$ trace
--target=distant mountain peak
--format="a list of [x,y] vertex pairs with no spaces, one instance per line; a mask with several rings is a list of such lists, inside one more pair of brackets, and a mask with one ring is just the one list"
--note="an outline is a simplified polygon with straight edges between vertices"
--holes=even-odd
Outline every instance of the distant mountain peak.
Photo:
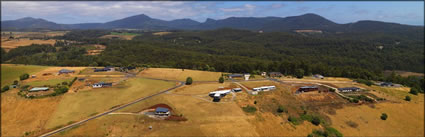
[[216,21],[216,20],[209,18],[207,18],[205,22],[212,22]]

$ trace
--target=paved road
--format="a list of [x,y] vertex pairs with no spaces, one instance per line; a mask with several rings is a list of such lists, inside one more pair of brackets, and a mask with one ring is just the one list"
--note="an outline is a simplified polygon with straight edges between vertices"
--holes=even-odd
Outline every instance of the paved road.
[[[83,120],[77,122],[63,127],[50,132],[44,134],[39,137],[47,137],[65,130],[76,126],[82,124],[86,122],[102,116],[106,115],[110,113],[124,108],[139,102],[150,98],[167,92],[174,89],[178,88],[184,85],[184,82],[178,81],[179,83],[180,84],[176,86],[160,92],[154,94],[149,96],[140,98],[124,105],[114,108],[102,113],[96,115]],[[156,79],[159,80],[161,79]]]

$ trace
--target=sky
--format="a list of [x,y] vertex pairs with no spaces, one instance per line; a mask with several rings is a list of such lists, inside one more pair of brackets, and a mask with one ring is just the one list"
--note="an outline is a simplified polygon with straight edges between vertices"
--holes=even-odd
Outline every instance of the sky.
[[293,2],[283,1],[264,2],[254,1],[245,2],[239,1],[228,1],[230,2],[220,1],[199,2],[191,1],[126,1],[122,2],[116,1],[103,2],[95,1],[70,1],[66,2],[44,1],[1,1],[1,20],[12,20],[27,17],[41,18],[50,21],[63,24],[86,23],[101,23],[116,20],[135,15],[144,14],[150,17],[165,20],[169,20],[187,18],[202,22],[208,18],[217,19],[222,19],[230,17],[263,17],[272,16],[279,17],[296,16],[308,13],[312,13],[317,14],[337,23],[349,23],[361,20],[373,20],[413,25],[424,25],[424,1],[394,2],[388,1],[374,2],[370,1],[354,2],[344,1],[340,2],[332,1],[323,2],[303,1],[291,1]]

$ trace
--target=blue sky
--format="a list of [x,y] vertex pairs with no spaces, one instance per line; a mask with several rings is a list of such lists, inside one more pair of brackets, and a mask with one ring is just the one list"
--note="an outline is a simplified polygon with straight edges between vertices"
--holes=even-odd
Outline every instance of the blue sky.
[[307,13],[314,13],[322,16],[337,23],[346,23],[355,22],[361,20],[374,20],[414,25],[424,25],[424,1],[406,2],[392,2],[388,1],[376,2],[362,1],[364,2],[350,2],[346,1],[340,2],[331,1],[323,2],[304,1],[284,2],[227,2],[223,1],[201,2],[187,1],[189,2],[169,1],[156,2],[150,1],[130,1],[120,2],[116,1],[106,2],[86,2],[82,1],[66,2],[40,1],[17,2],[7,1],[1,1],[1,20],[11,20],[26,17],[30,17],[41,18],[58,23],[70,24],[73,23],[82,23],[105,22],[123,18],[134,15],[145,14],[151,17],[166,20],[189,18],[203,23],[207,18],[218,19],[222,19],[230,17],[264,17],[269,16],[284,17],[301,15]]

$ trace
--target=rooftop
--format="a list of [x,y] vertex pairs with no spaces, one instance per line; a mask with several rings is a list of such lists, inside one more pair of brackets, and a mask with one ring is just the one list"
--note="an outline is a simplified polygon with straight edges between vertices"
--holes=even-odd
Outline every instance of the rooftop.
[[154,110],[157,112],[168,112],[170,110],[168,108],[158,107]]

